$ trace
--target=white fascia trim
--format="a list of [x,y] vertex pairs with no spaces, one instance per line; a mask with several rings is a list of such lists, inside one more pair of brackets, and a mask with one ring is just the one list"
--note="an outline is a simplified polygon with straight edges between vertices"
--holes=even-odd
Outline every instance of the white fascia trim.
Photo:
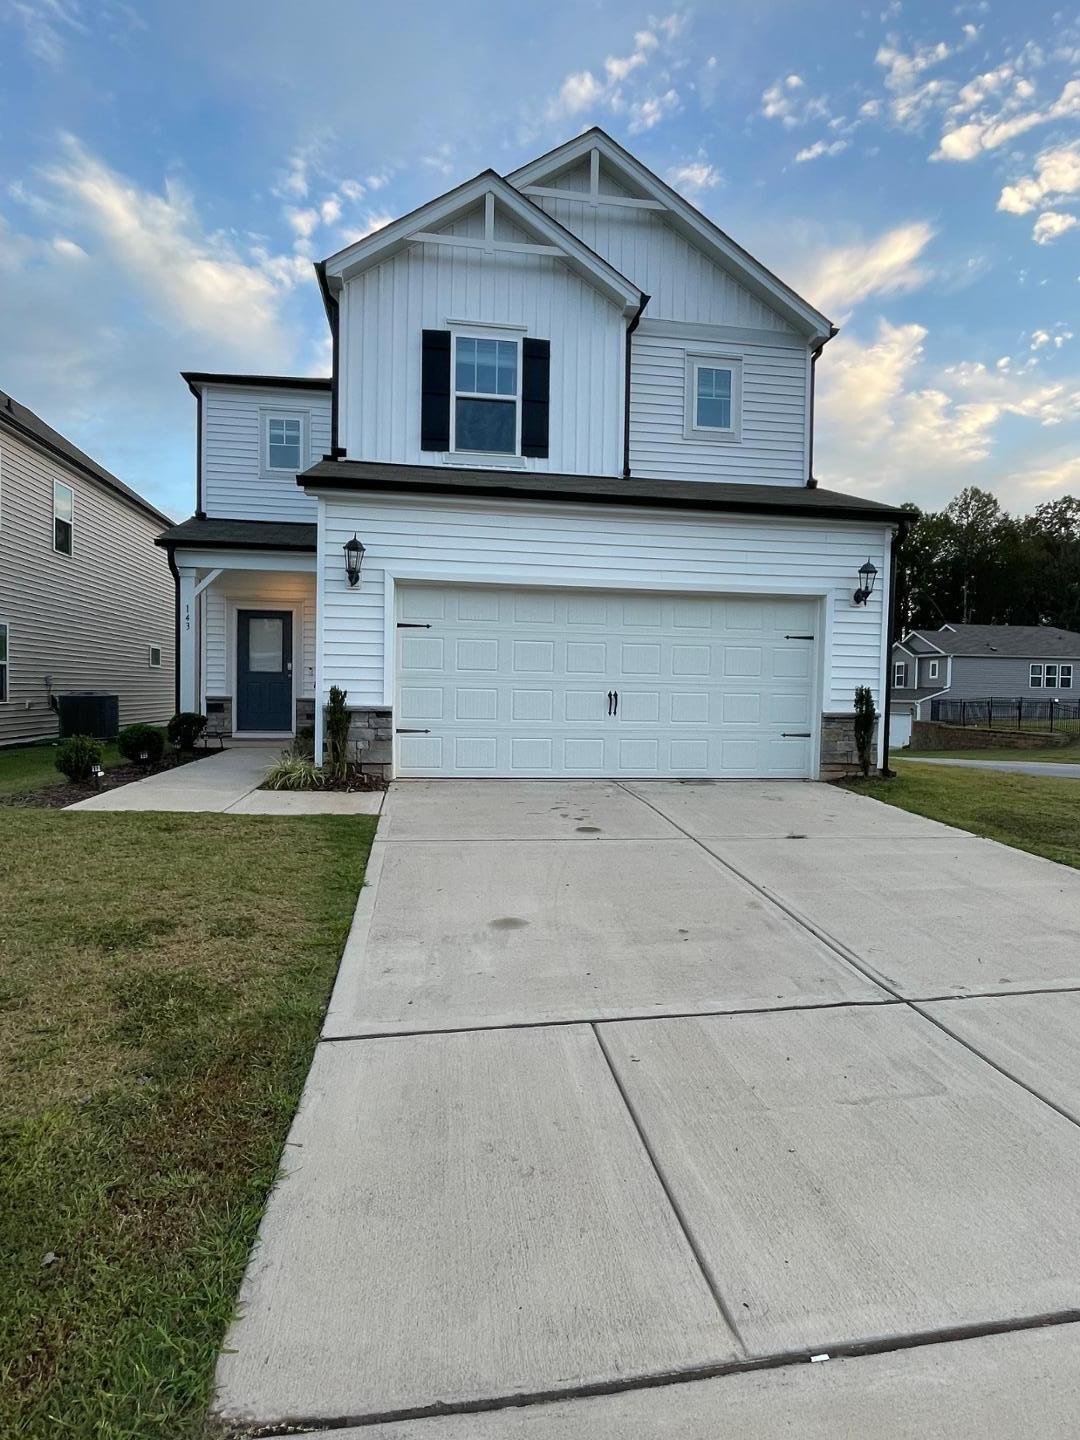
[[346,281],[405,246],[413,235],[447,223],[471,208],[485,196],[491,194],[528,230],[561,252],[567,261],[628,314],[636,313],[643,299],[640,289],[570,232],[566,230],[494,172],[489,171],[482,174],[339,252],[325,262],[327,276],[341,282]]
[[916,660],[917,656],[917,652],[914,652],[907,648],[901,641],[894,642],[893,648],[901,650],[911,658]]
[[[618,171],[652,198],[661,201],[687,232],[726,269],[736,272],[752,290],[766,298],[811,338],[826,342],[834,332],[831,322],[680,196],[601,130],[592,129],[506,176],[513,187],[542,183],[543,178],[562,170],[595,149]],[[582,201],[589,202],[589,194],[582,191]]]
[[[938,655],[945,656],[950,652],[946,652],[929,640],[926,637],[922,632],[913,630],[906,633],[903,638],[906,641],[915,636],[936,651]],[[917,655],[923,652],[910,652]]]
[[788,331],[775,331],[751,327],[649,318],[645,315],[640,322],[636,333],[644,337],[668,338],[685,341],[692,345],[714,342],[725,344],[768,346],[795,349],[805,353],[810,347],[810,341],[806,336]]
[[316,554],[301,552],[285,554],[278,551],[264,551],[252,550],[232,551],[217,549],[204,551],[177,547],[175,551],[175,560],[178,567],[184,566],[199,569],[238,570],[260,570],[305,573],[315,573],[317,566]]

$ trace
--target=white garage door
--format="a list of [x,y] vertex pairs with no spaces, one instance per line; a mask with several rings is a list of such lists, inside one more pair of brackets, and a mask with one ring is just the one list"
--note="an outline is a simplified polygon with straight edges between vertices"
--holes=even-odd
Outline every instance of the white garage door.
[[813,773],[813,682],[818,606],[811,600],[411,585],[399,587],[397,624],[396,769],[399,776],[599,776],[804,777]]

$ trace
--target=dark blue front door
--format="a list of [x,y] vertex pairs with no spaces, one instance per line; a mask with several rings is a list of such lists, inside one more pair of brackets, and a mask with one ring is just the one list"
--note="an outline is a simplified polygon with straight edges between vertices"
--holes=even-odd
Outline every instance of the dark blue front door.
[[291,731],[293,727],[292,614],[287,611],[257,610],[238,610],[237,615],[237,729],[241,731]]

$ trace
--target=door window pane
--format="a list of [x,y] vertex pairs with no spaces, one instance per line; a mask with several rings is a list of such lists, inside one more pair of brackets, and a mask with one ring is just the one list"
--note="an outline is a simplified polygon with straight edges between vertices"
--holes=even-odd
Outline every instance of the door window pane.
[[456,403],[456,428],[455,445],[457,449],[506,453],[514,453],[516,449],[516,404],[504,401],[458,399]]
[[248,668],[251,673],[281,673],[283,669],[283,622],[281,618],[271,617],[251,617],[248,622]]

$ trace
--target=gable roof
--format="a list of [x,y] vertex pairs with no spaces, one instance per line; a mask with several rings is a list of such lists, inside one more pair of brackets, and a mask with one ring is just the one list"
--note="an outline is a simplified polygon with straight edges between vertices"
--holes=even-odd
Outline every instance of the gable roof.
[[331,378],[325,377],[237,374],[213,372],[181,371],[181,376],[192,390],[199,385],[214,384],[253,388],[297,389],[330,391],[332,384]]
[[1049,659],[1061,658],[1080,660],[1080,633],[1049,626],[1034,626],[949,624],[938,630],[915,630],[909,633],[941,650],[945,655],[990,658]]
[[[812,342],[824,343],[837,332],[829,319],[758,261],[703,214],[598,127],[593,128],[508,174],[509,183],[527,193],[530,186],[542,186],[545,179],[555,176],[595,150],[621,178],[662,207],[671,226],[770,307],[776,310]],[[588,193],[578,195],[568,192],[566,198],[588,201]]]
[[43,421],[40,417],[5,392],[0,391],[0,429],[4,429],[34,443],[52,454],[71,468],[96,481],[134,506],[150,518],[164,525],[172,524],[170,518]]
[[561,258],[629,315],[639,310],[645,298],[639,288],[570,231],[558,223],[494,171],[489,169],[329,257],[321,264],[328,281],[340,288],[342,283],[419,239],[430,239],[435,227],[444,226],[471,211],[489,195],[525,230],[540,240],[539,246],[495,239],[473,241],[465,237],[446,237],[446,243],[551,254]]

